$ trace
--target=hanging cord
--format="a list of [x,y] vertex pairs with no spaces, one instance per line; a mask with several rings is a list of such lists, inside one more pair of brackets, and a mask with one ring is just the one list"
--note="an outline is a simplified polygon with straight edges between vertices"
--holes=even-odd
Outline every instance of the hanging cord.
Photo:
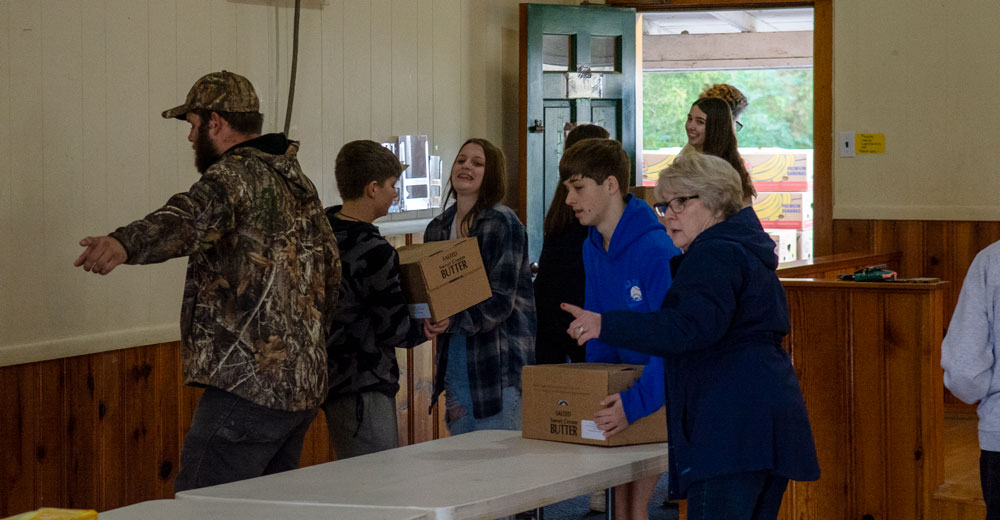
[[295,0],[294,20],[293,47],[288,98],[284,128],[284,135],[289,136],[290,124],[294,98],[297,69],[297,62],[299,42],[299,29],[301,0]]

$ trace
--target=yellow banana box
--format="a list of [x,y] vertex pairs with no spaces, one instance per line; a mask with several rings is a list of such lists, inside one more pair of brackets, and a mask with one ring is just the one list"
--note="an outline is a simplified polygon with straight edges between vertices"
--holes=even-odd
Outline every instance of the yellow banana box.
[[770,192],[781,191],[791,191],[795,192],[811,190],[813,177],[812,172],[812,150],[793,150],[741,149],[741,155],[745,162],[752,181],[757,190]]
[[753,200],[753,207],[764,229],[811,229],[813,222],[813,198],[811,192],[766,192],[760,191]]
[[[740,148],[739,152],[757,190],[771,192],[789,192],[808,191],[812,189],[813,173],[813,151],[808,149],[754,148]],[[642,185],[655,186],[661,172],[669,166],[680,152],[681,148],[674,147],[642,152]]]
[[642,165],[643,176],[641,185],[646,186],[655,186],[659,178],[660,173],[670,165],[676,157],[681,148],[670,148],[654,151],[644,151],[642,155],[643,160]]

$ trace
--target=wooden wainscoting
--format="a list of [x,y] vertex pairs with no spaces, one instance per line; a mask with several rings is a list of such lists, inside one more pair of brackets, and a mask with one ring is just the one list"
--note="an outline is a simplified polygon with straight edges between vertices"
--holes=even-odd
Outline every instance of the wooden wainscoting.
[[[865,250],[875,253],[903,252],[898,272],[901,277],[929,276],[953,282],[944,292],[944,328],[949,324],[967,271],[977,253],[1000,238],[1000,222],[962,221],[847,220],[835,220],[833,224],[834,252],[839,253],[858,250]],[[951,414],[975,415],[975,406],[963,403],[944,389],[945,411]]]
[[4,477],[0,491],[0,517],[34,509],[42,506],[109,509],[149,499],[172,497],[183,434],[187,430],[199,392],[181,385],[179,346],[175,342],[0,368],[0,406],[5,416],[0,423],[0,433],[5,449],[0,452],[0,469]]
[[[103,511],[151,499],[171,498],[179,463],[180,449],[202,390],[182,385],[179,341],[42,362],[0,367],[0,408],[5,416],[0,421],[0,475],[0,518],[43,507],[91,508]],[[409,351],[398,351],[403,378],[397,399],[401,445],[431,440],[439,435],[437,414],[427,415],[432,385],[432,346],[426,343]],[[322,412],[306,436],[301,463],[305,466],[334,460]]]
[[1000,238],[1000,222],[958,221],[851,220],[834,220],[834,253],[862,250],[878,253],[902,252],[898,275],[905,277],[927,276],[953,282],[945,291],[944,320],[945,327],[949,322],[968,268],[977,253]]

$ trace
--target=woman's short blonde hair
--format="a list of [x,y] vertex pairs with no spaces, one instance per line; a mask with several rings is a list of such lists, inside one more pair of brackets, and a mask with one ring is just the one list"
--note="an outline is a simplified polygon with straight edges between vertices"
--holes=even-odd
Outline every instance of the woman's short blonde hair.
[[697,194],[703,205],[714,213],[718,211],[727,219],[743,208],[743,190],[740,176],[728,162],[721,158],[696,152],[679,155],[670,166],[661,172],[655,191],[657,198],[666,202],[666,191],[686,195]]

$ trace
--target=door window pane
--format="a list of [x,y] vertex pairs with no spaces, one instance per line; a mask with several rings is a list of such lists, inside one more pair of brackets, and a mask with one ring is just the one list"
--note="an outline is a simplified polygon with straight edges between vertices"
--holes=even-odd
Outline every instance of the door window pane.
[[597,72],[601,71],[605,72],[618,70],[617,65],[619,62],[619,38],[614,36],[591,36],[591,70]]
[[572,49],[572,41],[570,35],[556,35],[544,34],[542,44],[543,71],[554,71],[561,72],[570,71],[570,53]]

